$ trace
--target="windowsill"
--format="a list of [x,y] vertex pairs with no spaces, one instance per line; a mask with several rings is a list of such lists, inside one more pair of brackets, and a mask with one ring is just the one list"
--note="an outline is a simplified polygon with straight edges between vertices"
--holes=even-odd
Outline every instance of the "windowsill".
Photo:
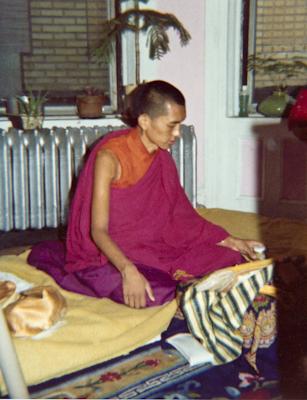
[[[48,105],[44,107],[44,111],[45,117],[61,117],[59,116],[68,117],[74,117],[79,118],[77,114],[77,109],[75,105]],[[111,116],[116,114],[116,113],[112,108],[110,105],[106,105],[102,107],[102,111],[103,115],[107,116]]]
[[[43,128],[47,128],[50,129],[54,127],[64,127],[62,128],[71,127],[82,127],[105,126],[112,125],[116,126],[123,125],[120,114],[105,114],[101,118],[85,119],[79,118],[79,116],[77,115],[61,113],[57,115],[45,115],[43,123]],[[0,129],[7,129],[13,127],[12,122],[8,116],[0,114]]]
[[[44,107],[44,115],[43,128],[51,128],[54,126],[64,127],[69,126],[81,126],[110,125],[114,122],[115,123],[121,122],[121,116],[109,105],[104,106],[102,109],[103,116],[100,118],[85,119],[81,118],[77,115],[77,109],[75,105],[48,105]],[[13,125],[10,116],[6,114],[5,108],[0,106],[0,128],[5,129]],[[18,116],[11,115],[15,118],[18,118]]]
[[254,112],[256,113],[251,113],[247,116],[231,115],[228,116],[228,118],[244,120],[253,119],[270,120],[268,119],[281,120],[286,120],[287,118],[288,117],[274,116],[266,116],[262,114],[258,113]]
[[246,116],[232,116],[232,118],[249,119],[247,118],[254,119],[252,118],[261,119],[286,119],[286,117],[274,116],[266,116],[259,113],[252,113],[254,114],[249,114],[249,115],[245,117]]

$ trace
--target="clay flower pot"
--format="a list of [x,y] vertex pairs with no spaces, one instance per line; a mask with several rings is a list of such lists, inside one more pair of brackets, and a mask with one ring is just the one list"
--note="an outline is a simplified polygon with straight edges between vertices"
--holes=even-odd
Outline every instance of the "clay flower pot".
[[106,99],[104,95],[80,95],[76,97],[76,102],[78,114],[80,118],[98,118],[102,117],[102,106],[106,103]]

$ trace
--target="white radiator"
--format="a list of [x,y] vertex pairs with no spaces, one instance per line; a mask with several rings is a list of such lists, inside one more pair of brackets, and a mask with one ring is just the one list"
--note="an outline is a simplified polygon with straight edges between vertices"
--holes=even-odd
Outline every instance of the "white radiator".
[[[69,195],[71,186],[77,176],[82,164],[84,154],[96,139],[112,130],[122,127],[97,127],[65,128],[43,129],[39,131],[25,132],[10,128],[8,131],[0,130],[0,231],[19,230],[24,230],[29,228],[38,229],[45,227],[56,227],[66,224],[67,212],[70,199]],[[171,151],[173,157],[176,163],[181,183],[194,207],[196,206],[196,140],[193,127],[183,125],[181,129],[181,138],[176,142]]]

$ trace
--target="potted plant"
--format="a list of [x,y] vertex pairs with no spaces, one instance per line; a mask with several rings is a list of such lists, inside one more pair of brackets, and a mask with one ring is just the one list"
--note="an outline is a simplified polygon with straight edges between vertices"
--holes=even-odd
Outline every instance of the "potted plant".
[[17,98],[19,105],[20,116],[22,121],[22,126],[24,130],[31,129],[41,129],[44,117],[43,112],[43,107],[46,102],[48,98],[46,93],[39,92],[35,93],[31,91],[28,95],[18,96]]
[[279,117],[285,115],[289,108],[289,105],[293,104],[295,100],[287,93],[288,81],[290,78],[295,77],[307,72],[307,64],[304,57],[294,57],[283,59],[276,57],[265,57],[258,55],[251,55],[248,59],[248,70],[253,71],[261,75],[268,76],[275,87],[275,89],[271,95],[258,104],[258,110],[259,112],[267,116]]
[[76,99],[77,111],[80,118],[100,118],[102,115],[102,107],[106,102],[106,97],[102,90],[91,87],[86,87],[82,95],[77,95]]
[[139,9],[139,2],[147,3],[149,0],[134,0],[134,7],[120,13],[112,19],[106,21],[102,27],[102,34],[99,45],[95,48],[93,53],[98,61],[108,61],[110,56],[114,50],[116,39],[120,39],[122,33],[129,31],[135,33],[135,85],[140,84],[140,54],[139,37],[140,33],[146,34],[146,42],[148,49],[148,55],[151,60],[160,59],[170,51],[169,43],[169,39],[167,31],[171,28],[175,30],[179,36],[180,44],[183,46],[187,45],[191,38],[190,34],[173,14],[163,13],[150,9]]

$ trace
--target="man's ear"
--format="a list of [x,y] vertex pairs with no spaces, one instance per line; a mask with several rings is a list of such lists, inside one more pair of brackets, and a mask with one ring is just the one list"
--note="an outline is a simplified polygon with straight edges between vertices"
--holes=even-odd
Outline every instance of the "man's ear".
[[138,124],[142,130],[147,130],[149,123],[150,117],[148,116],[149,115],[144,113],[142,114],[138,117]]

